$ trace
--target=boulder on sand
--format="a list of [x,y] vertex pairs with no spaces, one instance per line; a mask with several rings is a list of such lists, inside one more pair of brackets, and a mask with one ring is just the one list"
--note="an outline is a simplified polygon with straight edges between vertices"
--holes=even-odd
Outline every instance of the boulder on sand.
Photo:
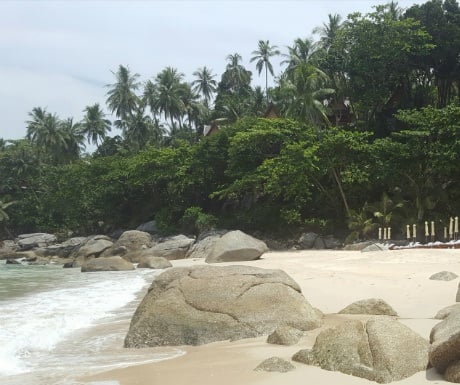
[[327,329],[319,334],[312,349],[301,350],[293,356],[293,360],[299,362],[311,365],[317,365],[326,370],[337,371],[381,383],[386,383],[401,380],[427,368],[429,343],[424,339],[406,326],[389,317],[379,316],[364,322],[358,320],[348,321],[335,327]]
[[94,258],[89,260],[83,263],[81,270],[83,272],[89,272],[112,271],[117,271],[134,270],[135,268],[133,264],[118,256],[112,256],[114,257]]
[[446,380],[453,382],[459,382],[455,379],[460,379],[460,312],[456,308],[452,309],[444,320],[433,327],[430,336],[431,345],[429,358],[432,365],[439,373],[444,374]]
[[125,341],[125,347],[145,347],[171,345],[197,345],[224,340],[234,340],[269,334],[281,325],[287,325],[300,330],[310,330],[320,326],[322,320],[301,293],[298,284],[284,272],[280,270],[269,270],[246,266],[235,266],[219,267],[205,266],[174,268],[167,270],[155,278],[148,292],[134,314]]
[[245,261],[258,259],[264,253],[269,250],[265,243],[238,230],[234,231],[231,231],[225,234],[215,242],[210,255],[206,259],[206,263],[232,262],[239,261]]
[[269,335],[267,339],[267,343],[281,345],[294,345],[298,343],[300,339],[303,335],[302,331],[291,327],[286,325],[282,325],[277,328],[273,333]]
[[161,269],[165,269],[173,266],[172,265],[166,258],[160,257],[155,257],[149,256],[147,257],[142,257],[137,267],[140,268]]
[[270,357],[257,366],[254,370],[257,371],[278,372],[285,373],[290,371],[295,370],[295,366],[290,362],[279,357]]
[[450,281],[455,279],[459,277],[455,273],[447,271],[443,271],[436,273],[429,277],[430,280],[433,280]]
[[157,244],[149,249],[153,256],[159,257],[163,257],[169,260],[184,259],[189,249],[195,240],[184,235],[178,235],[169,238]]
[[397,316],[396,311],[388,304],[382,299],[371,298],[357,301],[349,305],[340,311],[339,310],[339,314],[357,314],[380,315]]

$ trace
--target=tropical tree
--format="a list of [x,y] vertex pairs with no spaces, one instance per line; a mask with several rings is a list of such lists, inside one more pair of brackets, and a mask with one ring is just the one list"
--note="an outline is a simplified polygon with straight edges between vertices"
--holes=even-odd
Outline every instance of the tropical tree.
[[283,104],[286,108],[285,112],[287,116],[306,122],[309,122],[315,125],[329,125],[329,120],[327,114],[327,107],[324,103],[327,97],[333,94],[334,90],[327,87],[329,79],[325,73],[311,64],[301,64],[296,67],[291,77],[281,86],[285,87],[280,96],[284,99]]
[[256,68],[260,76],[261,71],[265,68],[265,91],[268,101],[268,71],[273,77],[274,73],[272,63],[270,62],[270,58],[280,54],[280,52],[275,45],[271,46],[268,40],[267,41],[259,40],[258,45],[258,50],[253,51],[251,55],[255,55],[250,59],[250,63],[256,61]]
[[286,68],[285,72],[289,77],[299,65],[308,63],[313,52],[313,44],[310,39],[306,39],[296,38],[292,46],[287,46],[288,54],[282,54],[286,59],[281,62],[281,64],[287,64],[287,68]]
[[193,91],[201,94],[204,100],[204,105],[208,108],[210,99],[211,101],[213,94],[217,89],[217,83],[214,79],[215,75],[213,74],[211,70],[205,66],[192,73],[197,78],[192,83]]
[[180,127],[182,123],[182,118],[185,112],[185,107],[183,97],[185,91],[186,85],[182,82],[184,75],[175,68],[168,66],[158,74],[155,79],[155,87],[150,87],[145,91],[149,92],[151,91],[155,93],[145,95],[147,99],[153,102],[148,104],[156,111],[163,114],[166,120],[170,120],[171,127],[175,126],[175,121],[176,119]]
[[105,115],[98,103],[91,106],[87,106],[83,111],[85,114],[81,123],[81,130],[84,135],[86,135],[88,143],[92,143],[98,146],[99,142],[102,142],[105,138],[108,131],[111,131],[111,122],[105,118]]
[[313,31],[314,34],[319,34],[320,38],[318,44],[319,47],[327,51],[331,47],[335,40],[338,34],[341,27],[341,23],[342,17],[338,14],[328,14],[328,22],[323,24],[321,27],[316,27]]
[[74,123],[72,118],[68,118],[60,122],[60,128],[65,136],[66,145],[61,149],[65,151],[59,155],[59,159],[67,162],[78,159],[86,147],[84,143],[85,141],[84,133],[82,132],[80,123]]
[[244,94],[249,92],[252,73],[245,68],[241,63],[242,59],[241,55],[237,53],[226,56],[228,63],[226,67],[226,71],[222,74],[222,78],[219,84],[219,91],[226,91],[235,94]]
[[120,64],[117,72],[111,71],[116,79],[115,83],[106,86],[110,89],[107,93],[107,104],[111,112],[115,114],[120,120],[115,123],[121,128],[126,129],[125,125],[128,118],[133,114],[139,99],[135,92],[140,86],[140,82],[138,82],[139,74],[132,74],[129,68]]
[[39,152],[50,154],[56,161],[68,146],[66,132],[62,129],[62,125],[57,115],[49,113],[46,110],[36,106],[28,115],[30,116],[30,120],[26,122],[27,124],[27,138],[33,143],[37,145]]

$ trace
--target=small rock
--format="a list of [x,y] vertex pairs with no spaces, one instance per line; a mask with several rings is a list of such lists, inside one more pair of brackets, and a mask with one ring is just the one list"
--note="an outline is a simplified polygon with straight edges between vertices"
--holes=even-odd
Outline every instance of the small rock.
[[359,314],[380,315],[397,316],[396,311],[388,304],[384,300],[380,299],[371,298],[357,301],[349,305],[340,311],[339,310],[339,314]]
[[285,373],[291,371],[295,369],[295,366],[290,362],[281,358],[277,357],[272,357],[265,360],[254,369],[256,371],[278,372]]
[[430,280],[433,280],[450,281],[455,279],[459,276],[454,273],[447,271],[443,271],[436,273],[429,277]]
[[294,345],[298,343],[300,339],[303,335],[302,331],[292,327],[284,325],[277,327],[273,333],[269,335],[267,339],[267,343],[281,345]]

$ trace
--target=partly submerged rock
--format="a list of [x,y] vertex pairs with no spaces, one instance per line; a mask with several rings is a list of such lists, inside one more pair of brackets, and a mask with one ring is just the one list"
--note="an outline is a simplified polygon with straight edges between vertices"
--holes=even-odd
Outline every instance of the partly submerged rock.
[[309,330],[320,326],[322,320],[303,296],[297,283],[284,272],[280,270],[269,270],[246,266],[234,266],[220,267],[200,266],[168,269],[156,278],[133,316],[125,342],[125,347],[140,347],[170,345],[198,345],[221,340],[234,340],[270,334],[280,325],[287,325],[300,330]]
[[117,271],[134,270],[135,268],[133,264],[118,256],[111,257],[99,258],[94,258],[87,261],[82,264],[81,269],[82,272],[89,272],[112,271]]

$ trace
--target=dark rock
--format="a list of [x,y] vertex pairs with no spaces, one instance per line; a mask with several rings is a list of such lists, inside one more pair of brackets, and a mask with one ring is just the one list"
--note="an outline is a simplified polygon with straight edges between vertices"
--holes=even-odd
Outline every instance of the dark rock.
[[56,243],[57,239],[55,235],[51,234],[43,233],[33,233],[31,234],[23,234],[19,235],[17,243],[21,250],[29,250],[38,247],[44,247]]
[[9,259],[6,260],[6,264],[10,264],[21,265],[21,264],[18,260],[9,258]]
[[137,231],[146,232],[150,234],[157,234],[158,232],[158,231],[155,220],[153,220],[142,224],[136,228]]

